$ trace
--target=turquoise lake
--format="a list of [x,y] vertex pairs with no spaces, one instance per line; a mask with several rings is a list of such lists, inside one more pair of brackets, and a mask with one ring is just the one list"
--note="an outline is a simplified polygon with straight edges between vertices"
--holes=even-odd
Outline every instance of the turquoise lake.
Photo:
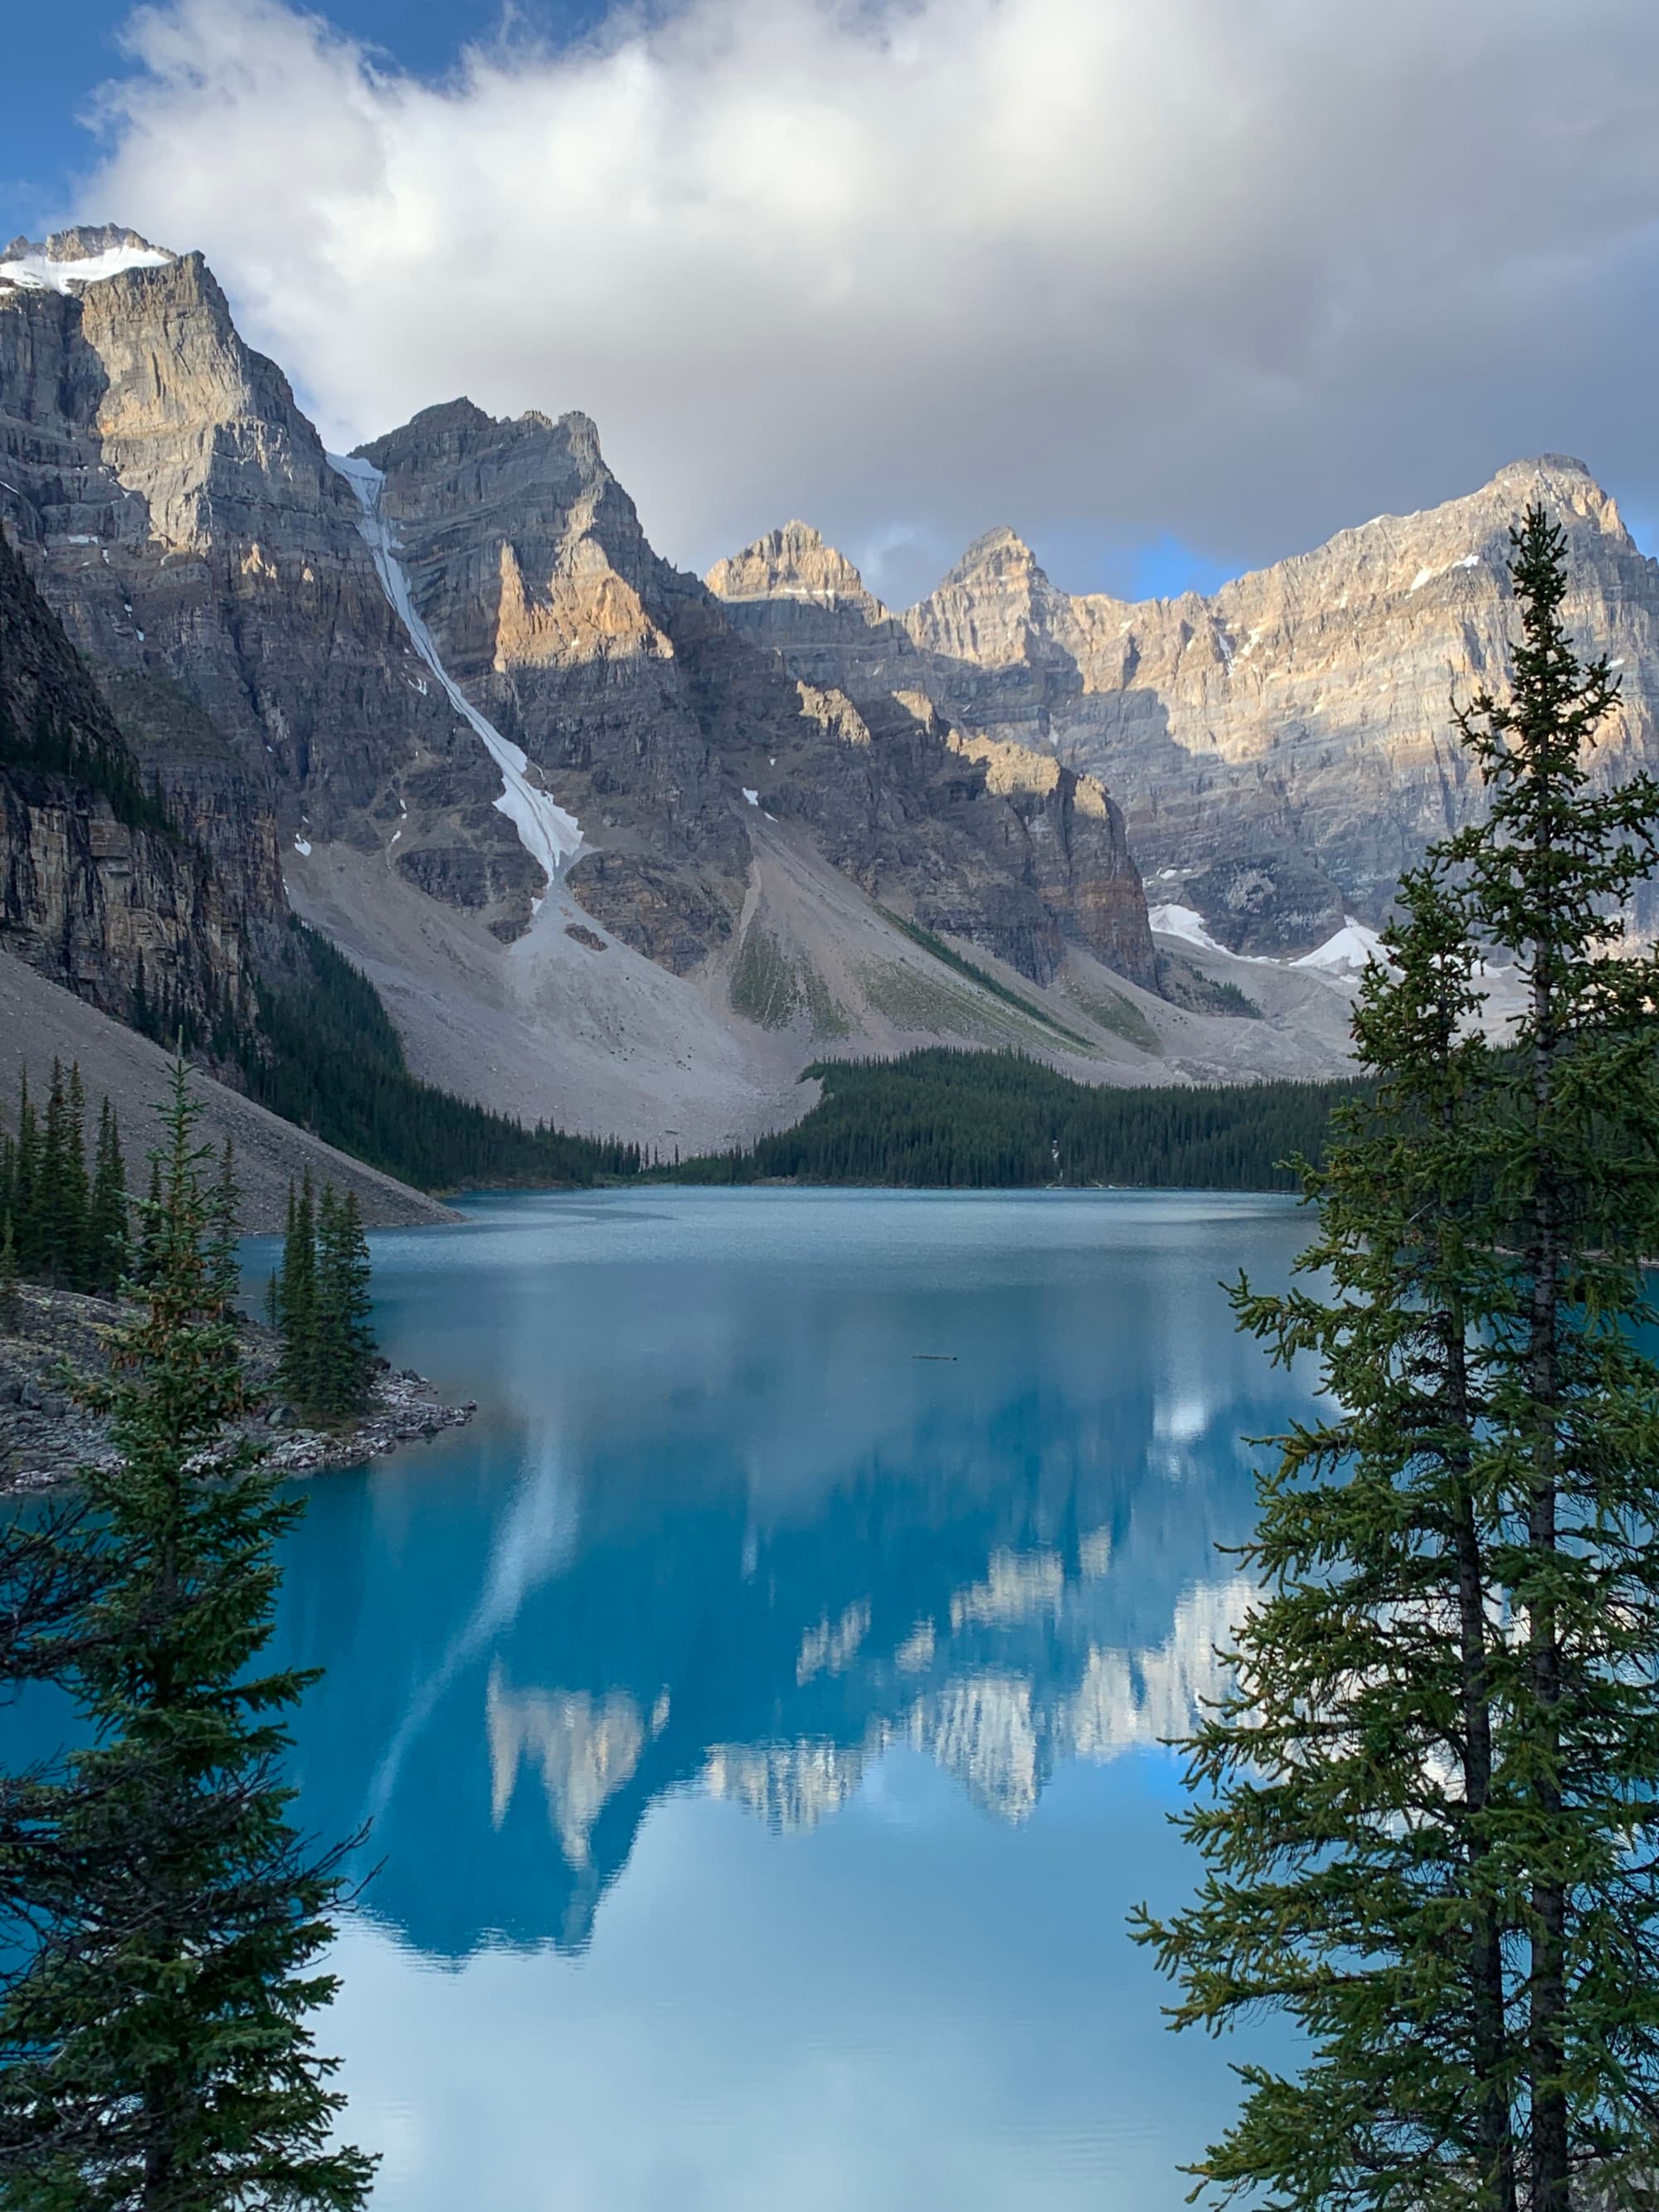
[[938,1194],[657,1190],[472,1200],[463,1225],[374,1238],[379,1326],[386,1352],[480,1407],[467,1430],[310,1486],[310,1510],[288,1554],[280,1656],[327,1669],[298,1727],[301,1821],[322,1838],[370,1828],[355,1865],[370,1878],[337,1947],[344,1990],[320,2037],[343,2057],[352,2138],[384,2154],[376,2212],[913,2212],[917,2206],[1176,2212],[1194,2157],[1233,2106],[1229,2061],[1282,2047],[1267,2026],[1244,2048],[1166,2031],[1166,1988],[1124,1929],[1137,1899],[1168,1907],[1190,1888],[1194,1864],[1167,1824],[1182,1791],[1167,1737],[1188,1725],[1243,1586],[1222,1555],[1250,1526],[1250,1446],[1309,1400],[1233,1328],[1219,1278],[1283,1282],[1308,1222],[1275,1198],[1146,1194]]

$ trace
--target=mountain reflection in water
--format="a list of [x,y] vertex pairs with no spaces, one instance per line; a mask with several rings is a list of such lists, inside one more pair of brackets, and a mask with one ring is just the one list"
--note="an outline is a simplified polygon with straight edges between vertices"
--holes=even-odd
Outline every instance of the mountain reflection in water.
[[486,1946],[584,1948],[654,1803],[688,1790],[728,1800],[782,1834],[808,1832],[842,1808],[896,1747],[926,1753],[996,1822],[1025,1823],[1066,1761],[1105,1761],[1183,1732],[1220,1680],[1214,1656],[1246,1594],[1216,1549],[1249,1531],[1250,1435],[1281,1425],[1298,1395],[1234,1329],[1217,1280],[1239,1268],[1280,1280],[1304,1225],[1282,1201],[1115,1194],[975,1196],[669,1191],[475,1202],[465,1227],[375,1239],[382,1328],[390,1352],[481,1403],[471,1428],[374,1468],[319,1482],[290,1553],[279,1638],[283,1658],[329,1670],[306,1707],[296,1768],[307,1828],[328,1836],[371,1822],[366,1912],[433,1959],[460,1961]]

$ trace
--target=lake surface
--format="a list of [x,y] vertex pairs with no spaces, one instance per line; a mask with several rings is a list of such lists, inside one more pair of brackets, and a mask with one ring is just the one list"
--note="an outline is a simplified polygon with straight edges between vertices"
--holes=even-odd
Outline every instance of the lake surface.
[[1308,1223],[1276,1199],[1125,1194],[935,1194],[656,1190],[472,1201],[465,1226],[375,1237],[379,1324],[387,1353],[480,1404],[468,1430],[311,1486],[309,1515],[289,1550],[280,1656],[329,1670],[303,1711],[297,1765],[305,1826],[329,1838],[373,1824],[358,1866],[379,1866],[337,1945],[344,1989],[321,2039],[343,2056],[352,2138],[384,2153],[376,2212],[914,2212],[918,2206],[1176,2212],[1193,2158],[1232,2109],[1234,2045],[1170,2035],[1158,2017],[1168,1991],[1123,1931],[1132,1904],[1174,1905],[1194,1872],[1166,1820],[1182,1794],[1166,1736],[1188,1726],[1241,1587],[1216,1548],[1249,1530],[1250,1448],[1307,1400],[1234,1330],[1218,1277],[1283,1280]]

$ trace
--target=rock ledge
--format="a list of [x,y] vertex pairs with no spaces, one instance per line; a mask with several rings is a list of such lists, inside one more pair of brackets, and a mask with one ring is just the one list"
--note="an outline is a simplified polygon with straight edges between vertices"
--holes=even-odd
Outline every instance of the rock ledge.
[[[109,1338],[125,1310],[114,1302],[27,1284],[21,1288],[21,1311],[15,1330],[0,1334],[0,1494],[31,1492],[67,1484],[83,1468],[117,1465],[106,1421],[76,1402],[63,1370],[91,1376],[106,1368]],[[307,1425],[274,1391],[276,1340],[266,1327],[244,1321],[244,1352],[257,1409],[238,1432],[262,1445],[266,1466],[279,1473],[298,1474],[344,1468],[465,1424],[476,1411],[475,1401],[450,1405],[414,1370],[395,1370],[383,1362],[369,1408],[358,1420],[336,1429]]]

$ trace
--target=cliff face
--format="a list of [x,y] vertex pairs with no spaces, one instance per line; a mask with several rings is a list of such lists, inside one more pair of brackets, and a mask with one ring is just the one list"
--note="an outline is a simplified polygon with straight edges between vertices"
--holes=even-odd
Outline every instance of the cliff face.
[[1378,518],[1308,555],[1239,579],[1214,594],[1135,604],[1057,590],[1013,532],[996,529],[980,538],[927,599],[898,619],[865,593],[853,570],[797,524],[710,573],[737,619],[817,683],[895,682],[921,690],[960,732],[1052,757],[1103,778],[1122,806],[1132,849],[1158,895],[1197,906],[1222,942],[1250,953],[1298,952],[1328,937],[1346,911],[1380,920],[1403,868],[1482,802],[1449,725],[1449,699],[1503,680],[1512,612],[1505,572],[1509,531],[1529,501],[1541,501],[1567,529],[1572,576],[1567,617],[1581,644],[1620,663],[1624,710],[1598,746],[1597,766],[1609,779],[1659,761],[1659,568],[1637,551],[1608,497],[1578,462],[1548,456],[1509,467],[1476,494],[1414,516]]
[[[1076,783],[998,787],[933,713],[875,703],[855,744],[846,715],[804,696],[778,653],[743,634],[716,595],[657,557],[584,416],[496,422],[464,401],[429,410],[343,465],[327,456],[278,368],[244,344],[200,256],[173,257],[128,233],[78,232],[6,249],[0,276],[0,507],[39,583],[192,832],[241,880],[254,922],[281,921],[280,856],[321,842],[380,855],[416,889],[479,919],[503,942],[520,937],[581,830],[570,887],[597,920],[676,973],[692,971],[732,941],[752,880],[751,808],[799,825],[869,891],[1047,980],[1069,934],[1140,981],[1153,974],[1139,891],[1110,805]],[[884,649],[915,659],[904,630],[870,601]]]
[[1299,949],[1340,908],[1379,920],[1403,868],[1483,803],[1450,726],[1449,700],[1504,680],[1513,613],[1507,583],[1508,532],[1528,503],[1541,501],[1567,530],[1572,584],[1565,616],[1581,647],[1613,658],[1624,681],[1623,711],[1597,745],[1596,767],[1610,779],[1659,759],[1659,568],[1636,550],[1611,499],[1577,461],[1548,456],[1509,467],[1477,493],[1417,515],[1377,518],[1308,555],[1236,580],[1215,593],[1139,605],[1057,592],[1011,532],[982,538],[937,592],[906,616],[906,629],[928,663],[930,689],[966,726],[1032,741],[1107,776],[1124,806],[1133,848],[1150,879],[1170,871],[1190,881],[1190,899],[1241,949]]
[[[381,477],[380,508],[393,532],[415,606],[453,676],[580,823],[585,849],[568,873],[571,890],[599,921],[676,971],[696,967],[736,928],[750,877],[755,812],[804,826],[820,851],[874,897],[909,908],[921,922],[976,941],[1039,982],[1054,975],[1068,934],[1136,980],[1152,981],[1153,963],[1142,897],[1115,812],[1097,783],[1042,759],[1020,770],[963,747],[921,692],[901,697],[837,666],[833,687],[803,679],[815,665],[747,633],[721,596],[659,559],[645,539],[634,505],[605,465],[593,424],[581,415],[498,422],[463,401],[430,410],[361,452]],[[896,653],[914,662],[915,648],[842,563],[819,596],[846,587],[862,627],[884,623]]]
[[249,1012],[249,916],[234,877],[215,866],[185,830],[167,826],[145,788],[138,765],[98,691],[2,532],[0,535],[0,937],[10,952],[104,1011],[129,1020],[145,1008],[177,1006],[210,1024],[216,1011]]
[[[295,838],[340,838],[369,849],[398,816],[404,773],[436,775],[456,840],[513,847],[512,833],[490,810],[500,781],[474,737],[430,684],[377,575],[350,486],[334,471],[279,368],[241,342],[222,292],[199,254],[173,258],[131,238],[136,263],[100,274],[109,234],[68,232],[21,257],[18,240],[0,268],[0,507],[38,583],[96,675],[118,690],[142,750],[151,744],[179,806],[220,860],[232,866],[264,837],[252,902],[275,915],[280,898],[279,850]],[[507,893],[512,927],[528,916],[527,892]]]

